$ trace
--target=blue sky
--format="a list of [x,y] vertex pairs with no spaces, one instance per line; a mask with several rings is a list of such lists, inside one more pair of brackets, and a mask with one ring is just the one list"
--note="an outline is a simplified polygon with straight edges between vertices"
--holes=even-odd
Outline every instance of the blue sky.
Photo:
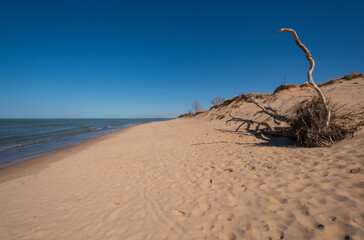
[[316,62],[314,80],[319,83],[354,72],[364,72],[364,3],[360,1],[251,1],[175,1],[171,0],[161,1],[40,1],[0,0],[0,118],[49,118],[126,117],[172,117],[188,111],[193,100],[201,102],[205,109],[211,108],[210,100],[219,95],[228,99],[244,92],[273,92],[276,86],[283,83],[285,75],[289,84],[305,82],[308,64],[303,53],[295,44],[291,34],[276,32],[283,27],[294,28],[302,41],[310,50]]

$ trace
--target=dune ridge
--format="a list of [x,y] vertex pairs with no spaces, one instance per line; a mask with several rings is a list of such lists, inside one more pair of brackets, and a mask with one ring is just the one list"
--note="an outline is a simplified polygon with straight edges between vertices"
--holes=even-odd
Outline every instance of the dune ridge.
[[[216,119],[220,120],[228,116],[228,112],[234,112],[239,109],[244,111],[243,116],[245,117],[249,115],[251,110],[246,106],[245,96],[251,97],[264,105],[269,104],[273,106],[280,104],[285,100],[289,99],[286,109],[288,109],[298,102],[311,97],[315,95],[316,93],[307,82],[305,82],[299,85],[295,84],[283,84],[276,87],[273,93],[250,93],[238,95],[231,99],[227,99],[222,103],[213,106],[208,110],[202,110],[195,113],[179,115],[179,118],[188,117],[208,118],[211,120]],[[339,105],[344,105],[350,102],[350,107],[354,107],[356,110],[360,110],[360,106],[354,106],[351,101],[354,98],[343,95],[347,94],[359,97],[354,101],[359,103],[361,99],[356,90],[353,88],[354,93],[346,91],[340,93],[336,90],[334,95],[331,91],[343,86],[348,89],[352,85],[361,84],[364,79],[364,74],[361,73],[357,74],[353,73],[340,78],[332,79],[324,83],[318,84],[319,87],[323,89],[331,100]],[[339,93],[339,96],[335,95]]]

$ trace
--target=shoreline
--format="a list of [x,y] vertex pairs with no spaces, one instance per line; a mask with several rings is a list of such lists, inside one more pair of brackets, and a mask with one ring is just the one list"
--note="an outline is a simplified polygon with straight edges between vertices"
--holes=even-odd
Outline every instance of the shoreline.
[[32,159],[1,171],[0,196],[0,239],[7,239],[186,239],[283,239],[331,239],[338,240],[348,236],[353,239],[364,238],[364,202],[361,193],[364,187],[364,174],[361,169],[363,164],[361,147],[364,143],[364,134],[344,141],[328,149],[292,148],[278,141],[274,145],[245,132],[236,133],[234,126],[226,126],[224,121],[211,121],[204,119],[176,119],[168,121],[137,125],[97,138],[43,157]]
[[136,124],[143,123],[169,120],[166,118],[139,118],[133,119],[127,118],[121,119],[97,119],[92,118],[88,119],[15,119],[11,120],[7,119],[0,119],[1,134],[0,145],[0,169],[28,159],[44,156],[68,147],[77,145],[81,143],[95,138]]
[[127,127],[118,129],[116,131],[108,133],[80,143],[75,145],[70,146],[59,149],[52,152],[46,153],[44,155],[33,157],[27,159],[2,168],[0,168],[0,184],[4,182],[12,180],[17,178],[35,174],[39,171],[41,171],[46,168],[50,164],[61,160],[71,155],[82,151],[94,144],[100,141],[106,140],[111,136],[125,131],[136,126],[145,124],[147,123],[138,123]]

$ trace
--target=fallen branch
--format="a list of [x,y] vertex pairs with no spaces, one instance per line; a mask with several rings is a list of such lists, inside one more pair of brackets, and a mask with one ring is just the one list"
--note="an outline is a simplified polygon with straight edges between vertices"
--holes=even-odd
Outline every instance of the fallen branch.
[[239,118],[233,117],[229,112],[229,116],[232,118],[228,120],[227,119],[226,124],[230,122],[242,122],[236,129],[235,131],[237,132],[244,124],[248,124],[248,126],[249,128],[251,124],[256,124],[258,125],[256,130],[259,131],[263,131],[258,128],[262,125],[266,127],[265,129],[272,130],[273,130],[268,123],[264,122],[257,121],[255,120]]
[[270,107],[264,107],[259,104],[250,97],[245,95],[244,98],[249,100],[261,109],[262,110],[256,113],[264,113],[272,117],[277,120],[288,123],[292,122],[290,121],[292,120],[288,117],[284,115],[280,115],[277,110]]
[[[241,124],[237,127],[235,131],[237,132],[244,124],[247,124],[249,129],[252,124],[257,124],[254,135],[260,135],[262,134],[274,136],[280,136],[294,138],[295,136],[290,127],[275,127],[273,128],[267,123],[266,122],[270,117],[266,119],[263,121],[255,121],[257,120],[239,118],[233,117],[229,112],[229,116],[232,118],[226,121],[226,125],[230,122],[241,122]],[[263,126],[265,127],[261,129],[260,126],[264,125]]]

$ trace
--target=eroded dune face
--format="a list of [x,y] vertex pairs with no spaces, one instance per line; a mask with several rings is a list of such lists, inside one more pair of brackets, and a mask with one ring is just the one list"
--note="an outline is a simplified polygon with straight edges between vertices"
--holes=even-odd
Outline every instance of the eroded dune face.
[[[318,85],[322,90],[326,97],[330,99],[331,102],[340,106],[344,105],[347,110],[355,110],[359,112],[363,111],[364,98],[362,97],[364,89],[364,79],[363,74],[354,74],[354,78],[352,75],[347,75],[343,78],[334,79],[322,84]],[[270,106],[276,109],[282,109],[282,114],[287,112],[297,103],[317,95],[317,93],[310,87],[308,83],[304,83],[300,85],[291,84],[289,85],[281,85],[277,87],[273,94],[263,94],[259,93],[246,95],[252,97],[255,101],[263,106]],[[252,117],[259,109],[256,105],[245,102],[243,96],[237,96],[231,99],[228,99],[223,103],[208,110],[202,111],[191,117],[211,120],[216,119],[225,120],[229,117],[228,112],[235,116],[248,117]]]
[[[49,155],[37,161],[42,170],[32,172],[23,163],[13,167],[12,177],[0,183],[0,239],[364,239],[364,157],[363,153],[364,137],[361,131],[355,138],[345,140],[329,148],[297,148],[289,141],[279,138],[268,141],[263,138],[258,138],[243,129],[237,134],[234,126],[226,126],[225,119],[216,120],[217,116],[231,110],[237,116],[242,114],[253,115],[256,107],[240,101],[199,115],[194,118],[185,118],[136,126],[111,134],[62,152]],[[345,104],[352,109],[363,108],[363,78],[324,86],[323,91],[335,101]],[[270,103],[276,107],[282,100],[298,94],[315,94],[310,88],[297,87],[278,92]]]

